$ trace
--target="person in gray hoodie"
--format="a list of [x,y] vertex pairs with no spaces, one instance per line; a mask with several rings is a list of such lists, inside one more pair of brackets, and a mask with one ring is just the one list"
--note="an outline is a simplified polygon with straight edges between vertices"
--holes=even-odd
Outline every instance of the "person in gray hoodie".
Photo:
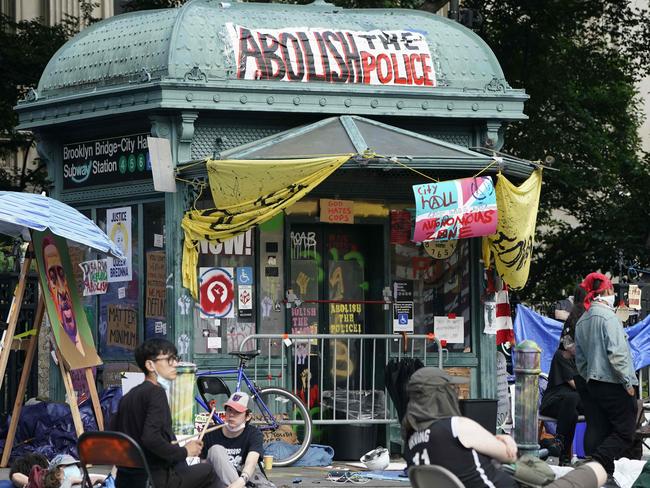
[[576,324],[576,364],[578,371],[587,383],[587,388],[593,408],[600,411],[599,417],[604,421],[604,425],[599,426],[600,439],[596,440],[592,458],[602,464],[608,474],[608,482],[605,487],[614,487],[618,486],[613,477],[615,459],[622,457],[634,442],[637,404],[635,398],[635,387],[638,383],[634,369],[629,346],[622,324],[614,313],[615,297],[612,283],[605,275],[598,273],[590,273],[580,285],[587,293],[584,303],[586,311]]

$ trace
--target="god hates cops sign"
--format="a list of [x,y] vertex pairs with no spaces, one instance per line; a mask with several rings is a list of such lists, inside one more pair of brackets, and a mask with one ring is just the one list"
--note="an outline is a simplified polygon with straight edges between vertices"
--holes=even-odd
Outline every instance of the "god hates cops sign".
[[421,33],[408,31],[385,31],[381,30],[359,31],[299,27],[280,29],[253,29],[227,22],[226,30],[232,44],[237,67],[236,78],[250,80],[275,80],[299,82],[320,82],[378,85],[394,85],[435,87],[436,83],[433,62],[426,39]]

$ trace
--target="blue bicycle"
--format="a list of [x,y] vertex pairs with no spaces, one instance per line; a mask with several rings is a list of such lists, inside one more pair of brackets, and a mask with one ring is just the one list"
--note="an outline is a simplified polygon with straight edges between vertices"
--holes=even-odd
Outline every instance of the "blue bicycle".
[[[239,358],[239,365],[237,369],[210,371],[204,371],[197,373],[197,384],[199,395],[195,399],[203,408],[210,412],[215,404],[218,408],[226,400],[222,397],[219,403],[214,397],[221,395],[230,396],[231,391],[221,377],[236,375],[236,391],[242,391],[242,384],[246,386],[250,395],[252,402],[249,407],[252,412],[252,423],[262,431],[265,441],[265,446],[274,441],[283,441],[292,445],[291,449],[287,449],[287,455],[273,460],[273,465],[281,467],[291,465],[303,456],[309,447],[311,441],[313,428],[312,420],[306,407],[296,395],[284,389],[276,387],[259,388],[245,373],[246,363],[258,355],[260,351],[251,352],[231,352],[230,354]],[[215,414],[214,421],[223,424],[220,417]]]

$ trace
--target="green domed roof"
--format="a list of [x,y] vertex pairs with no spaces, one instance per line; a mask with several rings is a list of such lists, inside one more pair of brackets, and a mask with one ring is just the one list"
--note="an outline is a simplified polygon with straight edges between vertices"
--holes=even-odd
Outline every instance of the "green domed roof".
[[[431,55],[436,87],[388,87],[392,90],[423,91],[431,95],[433,90],[500,92],[510,91],[498,62],[491,50],[475,33],[459,24],[439,16],[420,11],[399,9],[342,9],[321,1],[308,5],[266,4],[193,0],[180,8],[129,13],[104,20],[88,28],[67,42],[51,59],[39,81],[38,96],[42,99],[158,80],[185,83],[206,83],[215,87],[234,84],[259,83],[259,80],[239,80],[227,29],[228,22],[250,29],[311,28],[345,29],[351,31],[408,31],[423,35]],[[295,83],[263,79],[277,88]],[[311,81],[308,85],[334,85],[326,82]]]

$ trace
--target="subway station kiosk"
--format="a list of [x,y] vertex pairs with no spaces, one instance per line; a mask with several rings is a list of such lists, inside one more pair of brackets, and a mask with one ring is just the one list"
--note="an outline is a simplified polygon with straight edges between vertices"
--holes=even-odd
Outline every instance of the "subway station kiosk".
[[[128,266],[110,278],[106,292],[83,298],[103,364],[96,374],[100,388],[116,383],[119,372],[128,368],[136,344],[155,335],[175,342],[183,358],[207,369],[234,364],[228,352],[239,349],[244,338],[254,333],[279,335],[273,353],[284,347],[280,335],[293,332],[393,334],[394,316],[380,303],[399,286],[410,296],[414,333],[434,333],[434,317],[453,314],[463,319],[459,333],[447,345],[446,365],[471,375],[470,396],[488,398],[496,397],[495,336],[484,334],[483,277],[479,239],[460,239],[430,255],[425,246],[411,241],[414,198],[411,186],[432,181],[495,174],[499,168],[513,181],[525,180],[534,167],[508,157],[495,166],[490,151],[502,148],[504,128],[509,122],[524,119],[525,91],[510,87],[491,49],[472,31],[445,18],[420,11],[395,9],[343,9],[320,0],[308,5],[265,4],[192,0],[180,8],[124,14],[93,24],[66,43],[49,62],[36,89],[17,105],[21,128],[36,133],[39,157],[46,162],[52,184],[51,195],[90,216],[115,240],[121,241],[130,255]],[[230,308],[217,317],[204,314],[199,303],[182,283],[183,217],[187,210],[214,207],[204,160],[254,160],[310,158],[350,153],[350,159],[302,199],[272,219],[222,243],[199,242],[197,276],[206,269],[222,270],[235,292]],[[180,169],[174,193],[154,191],[147,136],[169,139],[173,166]],[[62,388],[53,372],[50,388],[52,398],[62,397]],[[287,309],[288,290],[304,304]],[[98,258],[80,250],[72,259],[81,262]]]

